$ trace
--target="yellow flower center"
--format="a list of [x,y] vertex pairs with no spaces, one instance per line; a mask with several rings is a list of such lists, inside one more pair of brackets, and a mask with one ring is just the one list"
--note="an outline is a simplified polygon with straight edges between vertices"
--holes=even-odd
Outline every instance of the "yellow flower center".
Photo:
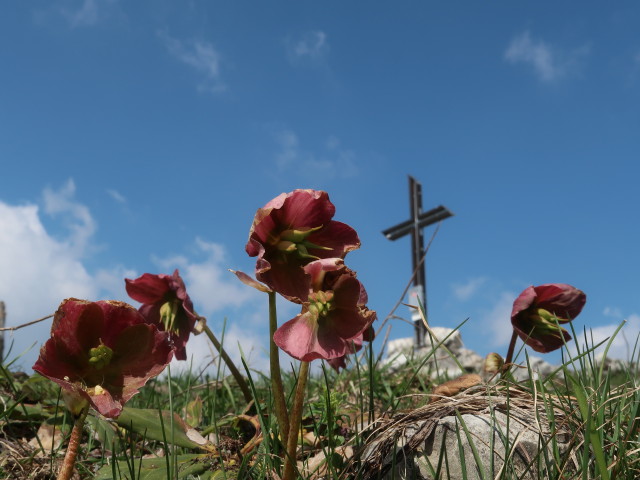
[[274,241],[277,249],[283,252],[296,254],[299,258],[315,260],[320,258],[309,253],[309,249],[331,250],[331,248],[318,245],[307,241],[307,237],[316,231],[322,228],[322,225],[314,228],[289,229],[282,232]]
[[160,309],[160,318],[163,325],[166,331],[174,333],[178,333],[178,326],[176,320],[178,314],[179,308],[179,303],[178,299],[174,299],[164,303]]
[[334,294],[333,291],[318,291],[310,293],[309,298],[309,305],[308,309],[319,319],[328,316],[329,312],[334,309],[333,298]]
[[113,350],[105,345],[100,340],[100,346],[90,349],[89,354],[89,362],[93,367],[97,369],[101,369],[107,366],[110,362],[113,356]]

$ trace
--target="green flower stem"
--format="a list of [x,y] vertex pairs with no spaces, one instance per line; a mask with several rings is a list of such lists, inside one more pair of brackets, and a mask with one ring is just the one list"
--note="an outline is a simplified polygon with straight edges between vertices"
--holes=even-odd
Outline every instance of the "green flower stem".
[[81,441],[83,429],[88,411],[89,408],[88,403],[76,418],[70,437],[65,456],[62,466],[57,476],[57,480],[68,480],[72,477],[75,463]]
[[282,480],[292,480],[295,478],[296,464],[296,455],[298,440],[298,435],[300,428],[303,410],[303,404],[305,396],[307,381],[309,373],[309,362],[302,361],[300,366],[293,407],[291,413],[291,420],[289,434],[287,442],[287,455],[285,463],[285,470]]
[[506,357],[504,363],[502,377],[504,377],[510,366],[515,348],[515,345],[518,337],[516,331],[514,330],[508,349]]
[[275,292],[269,292],[269,319],[270,341],[270,368],[272,391],[274,399],[275,410],[281,437],[283,442],[287,442],[289,431],[289,419],[287,411],[284,389],[282,380],[279,359],[279,350],[273,339],[274,334],[277,328],[276,296]]
[[221,344],[208,326],[204,322],[204,331],[209,339],[216,349],[229,369],[241,390],[245,400],[249,404],[253,398],[249,387],[243,376],[241,374],[238,369]]

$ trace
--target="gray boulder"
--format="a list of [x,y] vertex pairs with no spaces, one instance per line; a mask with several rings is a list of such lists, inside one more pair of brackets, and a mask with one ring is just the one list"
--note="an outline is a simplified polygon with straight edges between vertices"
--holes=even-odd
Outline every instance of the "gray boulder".
[[[438,378],[454,378],[467,373],[482,373],[484,358],[472,350],[465,348],[460,331],[444,327],[431,327],[435,337],[427,335],[427,346],[419,349],[413,349],[414,342],[412,338],[400,338],[388,342],[387,353],[383,362],[394,372],[404,368],[408,361],[419,362],[426,357],[430,357],[420,371],[426,376]],[[552,373],[557,367],[536,356],[529,356],[529,362],[534,378],[545,377]],[[523,367],[517,367],[512,370],[515,378],[520,381],[529,379],[529,370],[523,362],[519,362]],[[436,346],[441,345],[434,351],[431,345]]]
[[[531,399],[516,392],[509,400],[500,391],[489,392],[489,387],[479,386],[453,398],[429,404],[414,411],[396,415],[373,432],[360,455],[359,471],[364,479],[401,480],[407,479],[424,480],[448,479],[452,480],[494,478],[538,479],[553,476],[549,469],[555,469],[554,446],[562,458],[570,451],[573,435],[567,422],[556,411],[555,425],[565,425],[561,431],[550,432],[551,421],[546,417],[544,409],[536,409]],[[564,472],[575,468],[570,457]],[[505,468],[509,473],[504,477],[500,476]]]

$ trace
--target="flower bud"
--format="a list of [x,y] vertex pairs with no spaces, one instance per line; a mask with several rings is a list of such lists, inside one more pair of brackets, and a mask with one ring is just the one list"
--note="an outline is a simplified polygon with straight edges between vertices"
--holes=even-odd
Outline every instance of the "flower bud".
[[504,365],[504,360],[499,354],[495,353],[489,353],[485,358],[483,367],[483,371],[488,374],[494,374],[499,373]]

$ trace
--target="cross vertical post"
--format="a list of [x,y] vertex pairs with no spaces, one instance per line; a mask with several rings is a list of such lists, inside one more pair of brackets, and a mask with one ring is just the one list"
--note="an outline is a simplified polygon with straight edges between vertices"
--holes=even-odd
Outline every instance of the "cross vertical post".
[[[390,240],[395,240],[409,234],[411,235],[411,252],[413,273],[415,272],[411,294],[415,295],[424,308],[424,313],[427,320],[426,274],[426,262],[422,260],[425,254],[424,245],[423,228],[454,215],[449,209],[441,205],[426,212],[422,212],[422,186],[413,177],[409,176],[410,219],[381,232]],[[414,313],[412,317],[415,332],[414,343],[414,348],[418,349],[425,346],[426,329],[419,313]]]
[[[424,248],[424,240],[423,231],[419,224],[419,217],[422,212],[422,188],[420,183],[415,180],[412,176],[409,176],[409,189],[410,215],[413,222],[413,228],[411,234],[412,269],[415,273],[414,284],[414,293],[419,301],[423,305],[425,318],[428,318],[426,298],[426,274],[425,261],[421,262]],[[425,329],[422,324],[420,315],[417,311],[412,314],[412,319],[414,323],[415,336],[414,343],[417,348],[421,348],[424,344]]]

